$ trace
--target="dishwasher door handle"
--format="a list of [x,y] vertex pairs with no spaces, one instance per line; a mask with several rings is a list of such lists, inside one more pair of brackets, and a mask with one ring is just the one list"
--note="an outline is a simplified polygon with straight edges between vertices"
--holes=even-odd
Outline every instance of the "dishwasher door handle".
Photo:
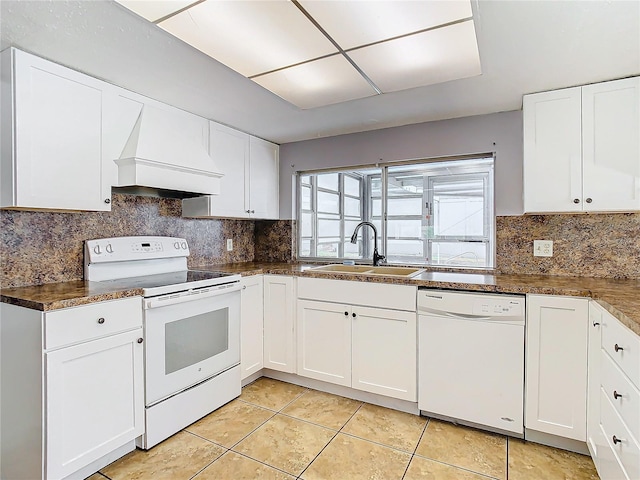
[[418,309],[418,314],[421,315],[428,314],[437,316],[442,317],[459,319],[466,320],[471,320],[488,321],[495,320],[497,317],[485,316],[481,316],[469,314],[462,314],[454,313],[423,307]]

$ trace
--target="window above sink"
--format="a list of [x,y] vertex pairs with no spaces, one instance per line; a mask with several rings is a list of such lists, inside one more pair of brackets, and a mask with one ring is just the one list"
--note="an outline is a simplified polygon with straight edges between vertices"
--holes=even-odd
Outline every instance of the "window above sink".
[[361,229],[355,245],[350,243],[350,237],[359,222],[368,221],[377,226],[380,254],[386,255],[388,264],[438,266],[468,268],[490,268],[494,266],[495,244],[495,221],[493,191],[494,158],[490,154],[454,159],[438,159],[390,163],[375,167],[305,172],[301,172],[298,177],[299,209],[298,250],[300,259],[329,260],[349,259],[370,261],[373,253],[373,230]]

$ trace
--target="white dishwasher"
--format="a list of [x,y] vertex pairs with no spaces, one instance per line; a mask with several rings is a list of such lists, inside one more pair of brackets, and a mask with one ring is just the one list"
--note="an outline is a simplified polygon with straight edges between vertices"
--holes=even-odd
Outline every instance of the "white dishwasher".
[[523,416],[524,382],[525,300],[522,296],[431,290],[419,290],[417,303],[419,318],[418,408],[425,415],[520,437],[524,436]]

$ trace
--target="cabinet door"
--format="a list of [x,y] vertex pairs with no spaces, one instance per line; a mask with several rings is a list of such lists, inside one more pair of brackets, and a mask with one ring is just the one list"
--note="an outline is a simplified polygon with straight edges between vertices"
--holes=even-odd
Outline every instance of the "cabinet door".
[[640,77],[589,85],[582,88],[583,158],[583,173],[585,210],[602,211],[628,211],[640,209]]
[[587,444],[593,460],[598,469],[598,446],[607,443],[599,438],[602,434],[600,427],[600,391],[601,377],[600,373],[601,355],[601,330],[602,320],[604,309],[594,301],[589,301],[589,308],[588,341],[588,382],[587,405]]
[[586,442],[586,418],[588,319],[588,300],[578,298],[529,295],[527,300],[525,417],[525,428]]
[[279,150],[278,146],[269,142],[253,137],[250,138],[250,167],[249,171],[250,185],[250,199],[249,203],[252,217],[264,219],[279,219],[279,160],[278,156]]
[[15,138],[14,161],[15,175],[14,206],[30,208],[86,210],[110,211],[111,177],[103,172],[101,139],[102,133],[102,93],[98,82],[82,74],[20,51],[14,51],[15,82],[14,87],[14,120]]
[[210,122],[210,155],[221,169],[224,176],[221,180],[220,194],[211,198],[211,210],[213,215],[223,217],[233,217],[238,218],[249,217],[249,182],[248,178],[249,172],[249,135],[214,122]]
[[523,96],[524,147],[524,213],[539,212],[573,212],[582,210],[581,133],[581,87],[572,88]]
[[351,327],[352,311],[350,306],[332,303],[303,300],[298,300],[297,313],[297,371],[299,375],[351,387]]
[[295,303],[294,278],[286,276],[266,275],[264,279],[264,367],[289,373],[295,373]]
[[143,345],[137,341],[142,337],[142,328],[132,331],[54,351],[45,355],[46,369],[46,479],[63,478],[107,454],[142,434],[144,429]]
[[243,379],[257,372],[263,368],[263,319],[264,315],[263,298],[263,275],[257,275],[255,276],[243,277],[241,280],[242,289],[241,294],[241,378]]
[[352,330],[352,387],[358,389],[414,402],[417,402],[417,376],[416,372],[417,358],[416,342],[417,338],[416,313],[364,307],[353,307],[353,312],[357,315],[353,317]]

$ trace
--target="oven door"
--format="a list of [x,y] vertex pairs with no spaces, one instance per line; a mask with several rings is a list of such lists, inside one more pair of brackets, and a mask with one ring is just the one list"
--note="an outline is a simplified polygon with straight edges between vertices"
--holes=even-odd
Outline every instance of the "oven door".
[[236,283],[149,298],[144,300],[145,316],[145,381],[146,405],[149,406],[218,374],[238,364],[240,360],[240,284]]

